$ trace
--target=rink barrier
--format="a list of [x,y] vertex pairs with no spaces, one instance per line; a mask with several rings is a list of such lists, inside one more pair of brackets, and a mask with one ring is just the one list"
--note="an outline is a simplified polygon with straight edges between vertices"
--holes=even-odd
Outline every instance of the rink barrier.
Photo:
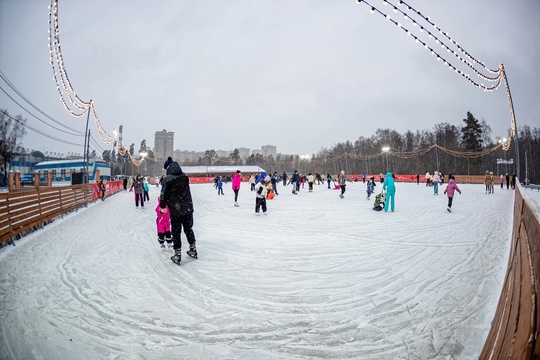
[[538,307],[538,294],[540,286],[540,222],[539,218],[540,208],[525,192],[524,188],[520,184],[516,185],[513,217],[512,240],[507,270],[498,304],[491,327],[479,359],[483,360],[492,359],[540,359],[540,343],[538,339],[540,328],[540,313]]
[[[55,218],[60,217],[89,203],[101,198],[99,187],[98,183],[62,186],[55,186],[28,190],[0,193],[0,246],[19,238],[52,222]],[[106,182],[106,195],[110,195],[124,189],[121,181]]]

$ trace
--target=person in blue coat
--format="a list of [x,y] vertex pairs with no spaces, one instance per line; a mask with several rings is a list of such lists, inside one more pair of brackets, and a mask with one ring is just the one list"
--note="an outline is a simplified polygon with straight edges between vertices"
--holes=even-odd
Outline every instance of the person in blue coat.
[[395,186],[394,179],[391,173],[392,172],[387,172],[385,179],[384,178],[383,190],[386,190],[386,199],[384,209],[385,212],[387,212],[389,204],[390,204],[391,210],[393,212],[395,208],[394,205],[394,198],[396,189]]

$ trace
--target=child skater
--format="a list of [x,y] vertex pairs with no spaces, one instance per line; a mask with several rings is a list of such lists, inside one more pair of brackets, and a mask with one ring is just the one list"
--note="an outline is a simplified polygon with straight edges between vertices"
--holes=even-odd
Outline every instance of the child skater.
[[455,182],[454,176],[450,174],[448,184],[443,194],[447,194],[448,198],[448,204],[447,211],[451,213],[451,208],[455,191],[458,191],[461,195],[461,190],[460,190]]
[[221,177],[218,177],[217,180],[217,185],[218,195],[224,195],[223,190],[223,183]]
[[168,211],[164,212],[161,212],[160,203],[160,199],[158,196],[158,200],[156,209],[157,218],[156,220],[158,237],[158,241],[161,246],[161,249],[166,250],[165,241],[167,242],[167,248],[173,250],[173,241],[171,235],[171,226],[170,213],[167,206],[164,208]]
[[261,208],[262,208],[263,214],[267,215],[266,214],[267,210],[266,201],[266,196],[268,191],[267,188],[267,183],[271,180],[269,176],[267,176],[267,177],[263,179],[256,184],[256,199],[255,212],[258,216]]
[[370,199],[371,194],[374,192],[374,187],[376,186],[375,182],[374,177],[372,177],[368,180],[367,187],[367,200],[371,200]]

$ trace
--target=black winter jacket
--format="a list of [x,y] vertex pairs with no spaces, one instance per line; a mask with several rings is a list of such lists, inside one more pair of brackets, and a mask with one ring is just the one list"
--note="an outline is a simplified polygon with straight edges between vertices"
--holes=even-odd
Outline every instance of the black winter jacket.
[[189,185],[189,179],[187,175],[183,173],[181,168],[177,162],[174,162],[167,167],[167,175],[163,178],[160,199],[160,207],[162,208],[169,207],[172,216],[177,215],[185,215],[194,212],[193,203]]

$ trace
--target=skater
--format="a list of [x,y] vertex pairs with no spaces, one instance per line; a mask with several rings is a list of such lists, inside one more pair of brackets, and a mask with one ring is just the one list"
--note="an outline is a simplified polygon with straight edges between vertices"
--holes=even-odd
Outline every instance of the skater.
[[[362,180],[364,184],[366,181],[366,175],[364,172],[362,175]],[[369,180],[368,181],[369,183]]]
[[438,187],[440,179],[438,171],[435,171],[432,177],[433,186],[434,190],[434,195],[438,195]]
[[124,177],[123,182],[123,188],[126,192],[127,188],[128,181],[126,177]]
[[300,188],[300,177],[297,170],[296,169],[291,177],[290,181],[293,186],[293,188],[292,193],[296,195]]
[[287,181],[288,177],[285,171],[284,171],[281,176],[282,178],[284,188],[287,184]]
[[100,180],[99,187],[101,194],[101,200],[104,201],[105,197],[105,193],[106,189],[105,185],[102,180]]
[[181,236],[182,228],[189,244],[189,248],[187,255],[197,259],[196,241],[193,229],[193,213],[194,211],[192,198],[189,185],[189,178],[182,170],[180,166],[177,162],[172,162],[167,168],[167,176],[163,179],[160,200],[160,211],[165,212],[170,211],[171,225],[171,230],[173,241],[173,245],[175,253],[171,258],[173,262],[179,265],[181,261]]
[[235,195],[234,202],[234,206],[237,207],[239,206],[238,201],[238,196],[240,188],[241,182],[241,174],[240,170],[237,170],[232,179],[232,189]]
[[416,181],[417,185],[419,185],[420,177],[420,176],[418,173],[416,176]]
[[461,195],[461,191],[455,182],[454,176],[450,175],[448,184],[443,194],[447,194],[448,198],[448,204],[447,211],[451,213],[452,202],[453,204],[453,199],[455,191],[458,191]]
[[504,183],[504,177],[501,173],[500,178],[500,188],[503,189]]
[[218,195],[224,195],[223,188],[223,183],[220,175],[219,177],[218,175],[217,180],[217,189]]
[[266,200],[266,196],[268,191],[267,189],[267,185],[270,181],[271,180],[269,176],[267,176],[267,177],[259,181],[257,185],[256,186],[256,197],[255,212],[258,216],[260,212],[261,207],[264,215],[266,215],[267,209]]
[[251,191],[254,191],[255,189],[255,176],[252,174],[249,179],[248,182],[249,182]]
[[510,179],[509,175],[507,172],[505,178],[506,182],[506,186],[507,190],[509,189]]
[[149,186],[146,178],[144,178],[143,181],[143,196],[145,201],[149,201],[150,200],[149,195]]
[[390,205],[392,213],[395,210],[394,201],[396,189],[393,176],[392,176],[391,172],[387,172],[383,187],[383,190],[386,190],[386,196],[384,208],[384,211],[387,212],[388,208],[389,203]]
[[308,183],[308,192],[313,192],[313,185],[315,181],[315,180],[314,176],[310,173],[309,173],[306,179]]
[[[164,212],[161,211],[160,203],[160,199],[158,198],[157,206],[155,210],[157,215],[156,223],[157,227],[158,241],[160,245],[160,248],[164,250],[168,249],[173,250],[173,242],[170,229],[171,228],[170,219],[170,214],[169,210],[167,206],[165,208],[166,211]],[[167,247],[165,244],[166,241]]]
[[494,175],[492,171],[490,171],[490,193],[493,194],[494,194],[494,189],[495,179]]
[[130,177],[127,183],[127,187],[129,188],[129,192],[132,192],[133,190],[133,183],[134,181],[132,177]]
[[340,186],[341,192],[339,196],[342,200],[344,198],[344,194],[346,190],[346,181],[348,180],[346,176],[345,175],[345,171],[342,170],[340,176],[338,176],[338,181]]
[[330,185],[333,180],[330,174],[328,173],[327,172],[327,177],[328,189],[331,189],[331,186]]
[[374,177],[372,177],[368,180],[367,187],[367,200],[371,200],[370,199],[371,194],[374,192],[375,185],[376,186]]
[[274,172],[271,177],[271,183],[273,191],[275,195],[279,195],[277,191],[278,176],[277,171],[274,171]]
[[487,194],[491,192],[491,178],[489,172],[489,170],[487,170],[486,169],[484,182],[485,186],[485,194]]
[[143,185],[143,181],[141,177],[141,175],[137,175],[134,181],[133,182],[132,188],[135,193],[135,200],[136,208],[140,207],[139,206],[139,200],[140,202],[141,208],[144,208],[144,200],[143,191],[144,193]]
[[382,190],[380,194],[375,195],[375,199],[374,203],[373,210],[378,211],[384,210],[383,209],[385,205],[385,198],[386,196],[384,190]]

